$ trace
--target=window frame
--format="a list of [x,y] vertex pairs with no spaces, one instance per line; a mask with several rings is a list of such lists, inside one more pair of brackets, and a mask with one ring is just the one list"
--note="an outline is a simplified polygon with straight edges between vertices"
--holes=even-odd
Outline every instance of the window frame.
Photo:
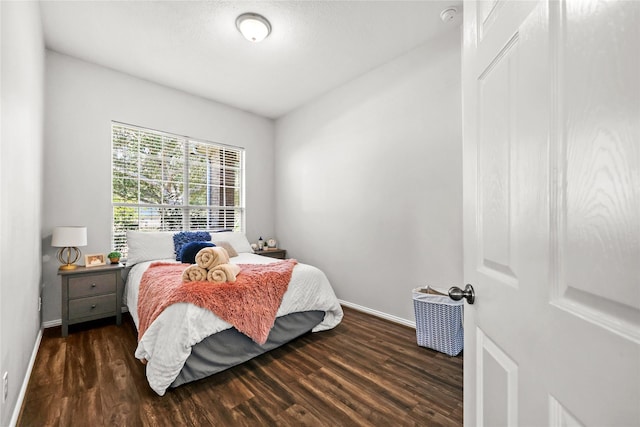
[[[132,230],[161,231],[180,231],[191,230],[210,231],[229,230],[244,232],[246,218],[245,195],[245,148],[181,135],[111,120],[111,157],[111,242],[113,250],[119,250],[126,258],[127,251],[126,232]],[[138,132],[138,140],[135,155],[137,165],[129,170],[126,165],[120,170],[137,175],[136,202],[116,200],[116,171],[116,128]],[[159,139],[161,179],[153,180],[160,188],[161,203],[141,202],[141,184],[142,160],[141,150],[142,132]],[[176,140],[178,145],[182,144],[182,180],[173,182],[182,186],[182,191],[177,196],[182,199],[180,203],[166,203],[164,185],[168,183],[164,178],[165,158],[163,153],[165,149],[165,139]],[[197,163],[190,161],[200,146],[205,150],[204,156],[210,159],[209,153],[218,153],[218,161],[205,161],[207,184],[192,181],[191,176],[196,169]],[[126,225],[126,220],[116,225],[116,211],[118,207],[133,208],[135,212],[131,223]],[[154,222],[158,222],[159,227],[141,226],[144,220],[140,210],[155,210],[159,213]],[[203,204],[192,204],[191,193],[194,187],[204,185],[207,202]],[[213,226],[208,227],[197,222],[199,218],[191,216],[197,211],[204,211],[204,222]],[[216,188],[218,192],[219,204],[210,205],[211,192]],[[211,218],[219,218],[220,214],[224,218],[215,226],[210,223]],[[231,166],[227,164],[229,153],[238,166]],[[177,217],[176,210],[182,211],[179,227],[176,221]],[[175,216],[171,218],[165,217],[166,213],[173,211]],[[229,205],[228,197],[232,193],[233,205]],[[233,212],[230,222],[227,218],[229,211]],[[216,183],[212,185],[208,181],[213,177]],[[229,180],[233,180],[235,184],[228,186]],[[214,171],[220,175],[214,176]]]

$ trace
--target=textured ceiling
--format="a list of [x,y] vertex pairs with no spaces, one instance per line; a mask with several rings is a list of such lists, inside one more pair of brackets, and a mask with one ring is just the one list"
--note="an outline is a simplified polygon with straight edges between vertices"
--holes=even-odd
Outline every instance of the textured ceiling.
[[[447,25],[440,20],[440,11],[453,4],[461,11],[461,1],[415,1],[45,1],[41,3],[45,41],[49,49],[229,105],[270,118],[277,118],[330,90],[416,47],[461,23],[461,13]],[[272,23],[272,34],[260,44],[247,42],[235,28],[236,17],[245,12],[255,12],[263,15]]]

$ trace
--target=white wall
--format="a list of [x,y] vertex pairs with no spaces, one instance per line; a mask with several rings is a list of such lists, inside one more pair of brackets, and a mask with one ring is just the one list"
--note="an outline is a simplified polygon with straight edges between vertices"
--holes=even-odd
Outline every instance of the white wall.
[[39,4],[35,2],[0,2],[1,28],[1,96],[0,199],[0,373],[9,372],[9,391],[7,401],[2,404],[0,412],[0,425],[6,426],[16,419],[20,393],[40,330],[40,317],[37,304],[40,291],[40,255],[42,174],[41,170],[43,117],[44,49],[40,19]]
[[85,253],[106,253],[110,251],[111,216],[111,153],[110,126],[112,120],[207,140],[246,147],[246,236],[254,242],[260,234],[271,235],[274,231],[274,211],[273,162],[274,128],[273,121],[214,102],[142,80],[54,52],[46,51],[46,107],[45,132],[43,250],[50,258],[43,261],[44,295],[44,322],[60,320],[60,280],[57,274],[58,263],[50,240],[53,227],[61,225],[86,225],[88,229],[88,246],[80,249]]
[[462,164],[460,54],[460,31],[454,27],[447,35],[424,45],[354,80],[276,121],[276,233],[282,247],[288,249],[289,255],[322,268],[327,273],[339,299],[412,323],[414,318],[411,289],[428,284],[444,287],[462,283]]

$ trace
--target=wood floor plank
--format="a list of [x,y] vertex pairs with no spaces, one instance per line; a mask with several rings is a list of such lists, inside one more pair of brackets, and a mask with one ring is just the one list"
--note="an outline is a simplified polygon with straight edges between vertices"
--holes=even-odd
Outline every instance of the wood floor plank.
[[453,357],[417,346],[413,329],[346,308],[344,321],[333,330],[306,334],[280,348],[210,377],[169,390],[161,397],[151,390],[146,379],[145,368],[134,356],[137,340],[137,332],[130,317],[125,315],[121,326],[114,325],[112,319],[73,325],[67,338],[60,337],[60,328],[51,328],[44,332],[17,426],[219,426],[433,426],[460,426],[463,420],[462,389],[462,356]]
[[[212,425],[229,426],[239,426],[243,425],[243,421],[238,413],[234,412],[234,407],[241,403],[240,399],[232,408],[222,401],[222,397],[230,393],[226,390],[225,386],[226,382],[219,383],[212,385],[205,381],[198,381],[183,389],[189,393],[190,397],[194,404],[204,409],[207,413],[208,417],[212,419]],[[223,371],[222,375],[227,374]],[[179,387],[176,391],[181,389]]]
[[323,425],[323,421],[315,416],[309,409],[300,404],[296,403],[288,408],[277,417],[275,424],[280,426],[289,427],[299,426],[303,427],[310,426],[319,426]]
[[66,349],[66,342],[60,336],[45,332],[38,351],[31,376],[33,385],[33,392],[25,397],[34,400],[40,400],[52,394],[59,397],[64,381],[64,372]]
[[[19,423],[17,424],[24,426],[34,426],[51,427],[59,425],[60,413],[63,407],[59,394],[53,393],[45,393],[41,398],[34,398],[30,395],[28,401],[26,398],[24,404]],[[27,410],[24,408],[30,408]]]
[[92,341],[93,331],[88,331],[87,333],[70,335],[67,340],[66,345],[66,356],[64,368],[63,396],[74,396],[80,390],[90,390],[96,386],[97,380],[97,367],[94,353],[92,349]]
[[[377,408],[384,415],[381,419],[401,419],[403,415],[410,411],[414,407],[420,403],[419,399],[409,393],[399,385],[388,382],[384,383],[378,380],[360,368],[355,367],[342,364],[337,364],[330,369],[326,369],[328,377],[336,378],[336,382],[341,379],[354,388],[349,393],[360,397],[363,406]],[[368,390],[366,394],[358,393],[358,390]]]
[[366,416],[357,410],[351,399],[343,400],[333,392],[333,388],[324,386],[318,379],[323,377],[317,373],[304,378],[298,383],[300,395],[307,401],[315,402],[316,407],[322,411],[323,418],[327,421],[327,425],[358,425],[365,426],[370,424]]
[[67,395],[62,399],[59,420],[59,426],[80,427],[88,426],[87,422],[91,423],[90,425],[96,427],[104,426],[103,413],[99,388],[95,387],[84,390],[80,393]]

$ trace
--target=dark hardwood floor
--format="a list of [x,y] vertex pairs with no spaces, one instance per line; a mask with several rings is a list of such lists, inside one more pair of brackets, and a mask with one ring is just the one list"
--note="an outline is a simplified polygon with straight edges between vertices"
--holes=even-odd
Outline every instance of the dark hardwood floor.
[[243,364],[202,380],[171,389],[161,398],[147,384],[143,365],[133,356],[136,345],[136,331],[131,318],[126,314],[120,327],[111,319],[72,326],[68,338],[60,337],[60,327],[45,330],[17,426],[273,426],[349,426],[353,425],[386,426],[455,426],[462,425],[462,356],[452,357],[417,346],[413,329],[346,308],[343,322],[334,330],[304,335],[293,342]]

